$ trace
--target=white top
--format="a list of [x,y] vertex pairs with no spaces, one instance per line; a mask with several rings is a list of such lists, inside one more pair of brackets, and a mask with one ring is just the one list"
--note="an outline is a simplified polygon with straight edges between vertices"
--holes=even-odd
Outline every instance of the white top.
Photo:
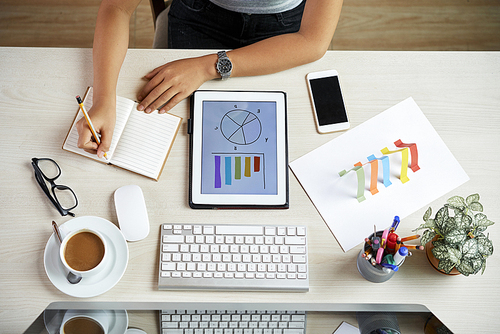
[[235,12],[251,14],[269,14],[278,13],[290,10],[298,6],[303,0],[251,0],[253,1],[245,0],[209,0],[213,3],[221,7]]

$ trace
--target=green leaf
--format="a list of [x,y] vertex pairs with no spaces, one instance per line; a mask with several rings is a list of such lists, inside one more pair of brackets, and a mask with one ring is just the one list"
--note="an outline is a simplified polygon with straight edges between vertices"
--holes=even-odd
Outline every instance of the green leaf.
[[461,218],[461,222],[459,225],[461,228],[466,229],[470,228],[471,227],[473,222],[473,218],[470,216],[466,214],[462,214]]
[[433,254],[436,259],[443,260],[449,260],[450,253],[448,252],[449,247],[445,245],[441,245],[443,246],[438,246],[433,248],[432,251]]
[[444,236],[447,243],[451,245],[454,245],[463,243],[467,238],[467,232],[463,230],[456,229],[451,231],[446,235]]
[[487,219],[487,216],[482,213],[476,213],[478,214],[474,215],[474,226],[478,226],[483,227],[485,228],[494,224],[495,223]]
[[478,243],[476,239],[474,238],[475,239],[470,239],[465,242],[462,246],[462,253],[464,258],[466,259],[470,259],[478,257],[480,254],[478,248]]
[[449,212],[447,206],[443,207],[436,213],[435,220],[436,226],[439,228],[441,228],[444,223],[448,218],[449,216]]
[[481,212],[483,211],[483,205],[478,202],[474,202],[469,205],[470,210]]
[[474,270],[473,274],[477,274],[482,268],[484,263],[486,262],[485,259],[481,258],[482,257],[478,257],[470,260],[472,264],[473,270]]
[[432,211],[431,207],[429,207],[424,214],[423,219],[426,223],[427,221],[430,217],[432,213]]
[[437,227],[436,226],[434,219],[429,219],[424,223],[422,224],[414,230],[412,231],[416,231],[427,228],[429,229],[433,229]]
[[467,276],[471,274],[476,274],[483,268],[485,261],[479,257],[476,258],[466,259],[465,259],[461,261],[459,265],[456,266],[457,270],[464,275]]
[[432,243],[434,247],[438,247],[443,246],[448,247],[448,246],[445,241],[444,239],[439,239],[432,242]]
[[430,241],[436,236],[436,233],[432,230],[428,230],[424,231],[420,239],[420,244],[423,245],[427,244]]
[[442,270],[448,274],[449,274],[454,267],[455,267],[455,263],[449,260],[440,260],[439,262],[438,269],[441,270]]
[[454,217],[448,217],[448,218],[444,223],[441,228],[441,232],[443,235],[447,235],[448,234],[452,231],[458,229],[458,227]]
[[463,209],[466,205],[466,203],[463,197],[457,196],[453,196],[447,200],[447,203],[453,207],[459,208]]
[[479,254],[480,254],[485,258],[491,256],[493,253],[493,246],[492,242],[488,238],[476,237],[478,249]]
[[448,250],[449,256],[449,260],[456,264],[457,263],[459,263],[462,257],[462,255],[461,251],[455,248],[451,248],[451,246]]
[[476,194],[469,195],[466,199],[466,203],[469,207],[472,203],[476,202],[479,202],[480,198],[479,194],[476,193]]
[[472,261],[468,260],[465,260],[456,266],[456,267],[459,272],[464,275],[467,276],[474,273],[474,270],[473,266]]

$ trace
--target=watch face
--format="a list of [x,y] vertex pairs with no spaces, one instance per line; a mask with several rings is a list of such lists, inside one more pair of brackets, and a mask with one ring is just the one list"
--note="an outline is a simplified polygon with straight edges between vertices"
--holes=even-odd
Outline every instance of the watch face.
[[221,60],[220,58],[217,64],[217,68],[220,74],[221,73],[229,73],[232,69],[232,64],[230,60],[226,58],[222,58]]

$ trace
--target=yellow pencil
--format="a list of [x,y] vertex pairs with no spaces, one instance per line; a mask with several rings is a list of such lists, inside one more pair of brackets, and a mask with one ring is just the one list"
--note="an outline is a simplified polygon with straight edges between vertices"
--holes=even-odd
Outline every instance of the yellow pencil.
[[412,240],[417,239],[421,236],[419,235],[414,235],[412,236],[401,238],[401,242],[404,242]]
[[[75,97],[76,98],[82,112],[83,113],[88,125],[97,144],[100,145],[101,142],[99,137],[95,129],[87,112],[79,95]],[[104,156],[107,160],[107,155],[105,151]]]

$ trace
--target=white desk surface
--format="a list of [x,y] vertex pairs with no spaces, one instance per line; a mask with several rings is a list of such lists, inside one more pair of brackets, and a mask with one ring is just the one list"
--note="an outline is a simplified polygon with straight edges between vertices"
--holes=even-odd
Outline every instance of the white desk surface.
[[[438,273],[429,265],[423,252],[416,252],[390,281],[380,285],[362,279],[356,268],[357,249],[344,253],[324,223],[294,176],[290,172],[290,210],[247,210],[239,211],[191,210],[188,205],[188,137],[186,133],[188,102],[183,100],[172,112],[185,118],[159,182],[64,151],[60,148],[76,111],[75,95],[84,93],[86,87],[92,84],[92,49],[0,48],[0,202],[0,333],[22,332],[50,302],[77,299],[59,292],[47,278],[43,263],[44,247],[52,232],[50,222],[55,219],[60,225],[71,218],[59,216],[36,183],[30,161],[32,157],[51,157],[59,163],[63,173],[58,181],[73,188],[81,202],[75,210],[76,216],[95,215],[117,223],[112,196],[115,189],[128,184],[137,184],[144,190],[152,229],[146,240],[129,244],[130,257],[127,270],[119,283],[108,292],[87,300],[104,301],[225,301],[324,302],[357,303],[376,302],[425,304],[455,333],[497,333],[499,328],[500,258],[497,250],[488,260],[485,275],[448,277]],[[412,96],[471,178],[469,182],[431,203],[434,213],[449,196],[480,193],[487,217],[497,223],[488,230],[496,248],[500,246],[500,207],[498,202],[500,185],[500,52],[330,52],[319,61],[274,75],[206,82],[201,89],[282,90],[288,93],[289,155],[290,162],[340,134],[318,134],[315,129],[305,78],[308,72],[335,68],[339,72],[344,97],[354,127],[410,96]],[[304,224],[308,227],[310,278],[310,291],[305,293],[157,291],[159,240],[159,224],[164,223],[247,223],[251,220],[260,223]],[[121,72],[116,93],[133,99],[144,82],[141,77],[156,66],[179,58],[204,54],[208,51],[160,50],[129,50]],[[400,235],[407,235],[422,222],[425,206],[401,222]]]

